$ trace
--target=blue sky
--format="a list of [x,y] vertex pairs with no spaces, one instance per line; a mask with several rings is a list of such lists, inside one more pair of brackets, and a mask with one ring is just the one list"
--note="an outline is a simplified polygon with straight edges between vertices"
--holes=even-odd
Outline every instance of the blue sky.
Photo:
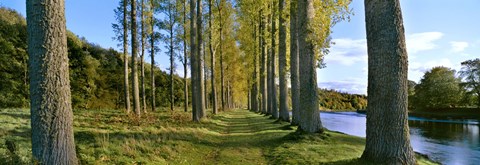
[[[480,39],[480,22],[477,18],[480,14],[480,0],[463,0],[459,1],[445,0],[401,0],[401,4],[407,41],[407,50],[409,54],[409,79],[418,82],[425,71],[435,66],[444,66],[452,68],[458,71],[461,67],[460,62],[479,57]],[[366,94],[367,82],[367,55],[363,0],[353,0],[351,7],[355,13],[350,22],[343,22],[336,25],[333,30],[333,40],[336,44],[332,46],[330,54],[326,56],[327,68],[318,70],[318,85],[322,88],[329,88],[351,93]],[[96,43],[107,48],[112,47],[118,50],[117,42],[112,40],[114,34],[110,25],[114,22],[113,10],[118,4],[118,0],[66,0],[66,6],[67,28],[76,34],[84,37],[91,42]],[[25,0],[1,0],[0,5],[15,9],[25,16]],[[157,64],[164,70],[168,64],[168,57],[163,53],[158,53],[155,61],[161,61]],[[183,75],[183,70],[176,70],[178,74]]]

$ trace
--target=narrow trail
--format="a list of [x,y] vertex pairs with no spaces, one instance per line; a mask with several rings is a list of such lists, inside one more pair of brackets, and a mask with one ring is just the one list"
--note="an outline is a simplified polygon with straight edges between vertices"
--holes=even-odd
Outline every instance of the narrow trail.
[[265,116],[247,111],[248,110],[232,110],[234,111],[225,112],[212,118],[221,122],[219,124],[224,125],[224,131],[221,138],[219,147],[213,152],[215,164],[268,164],[268,159],[265,154],[273,147],[277,146],[282,139],[283,136],[290,132],[281,129],[288,125],[288,123],[275,123],[275,120],[269,119]]

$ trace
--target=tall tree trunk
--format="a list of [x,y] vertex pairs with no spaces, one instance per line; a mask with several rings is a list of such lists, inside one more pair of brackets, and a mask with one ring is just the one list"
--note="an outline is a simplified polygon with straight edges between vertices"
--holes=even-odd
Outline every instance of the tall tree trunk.
[[141,46],[142,44],[141,49],[141,78],[142,102],[142,108],[145,113],[146,111],[146,104],[145,85],[145,66],[144,62],[145,48],[146,41],[145,40],[146,36],[145,21],[144,19],[145,15],[144,16],[145,8],[145,4],[144,0],[141,0]]
[[187,52],[187,46],[186,39],[187,41],[186,23],[186,9],[187,5],[186,4],[186,0],[184,0],[183,3],[183,31],[183,47],[184,59],[183,63],[184,69],[184,111],[187,112],[188,110],[188,92],[187,75],[187,67],[188,63]]
[[300,108],[299,110],[300,104],[300,100],[299,71],[299,60],[298,43],[297,34],[298,36],[297,30],[298,32],[297,23],[297,1],[292,0],[290,3],[290,72],[291,90],[292,112],[292,120],[291,125],[299,125],[300,121]]
[[124,86],[125,84],[124,90],[125,108],[127,113],[130,113],[130,106],[129,85],[129,81],[128,74],[129,76],[128,65],[128,26],[127,19],[128,9],[127,11],[128,0],[123,0],[123,21],[122,19],[123,27],[123,43],[124,71]]
[[205,110],[209,108],[208,90],[207,87],[207,78],[208,76],[206,60],[206,44],[204,41],[202,44],[202,53],[203,51],[202,58],[202,62],[203,68],[202,66],[203,72],[203,88],[204,90],[203,95],[204,93]]
[[301,117],[301,121],[298,129],[309,133],[322,132],[323,130],[319,112],[318,97],[316,74],[316,66],[317,61],[315,57],[313,41],[308,39],[310,35],[314,35],[313,31],[309,28],[312,28],[311,21],[315,16],[315,14],[312,0],[298,0],[298,27],[303,27],[298,30],[299,45],[298,49],[300,50],[299,55],[302,64],[299,69],[299,73],[303,76],[300,77],[300,92],[302,96],[300,100]]
[[279,102],[279,116],[281,120],[286,121],[290,121],[290,116],[289,116],[287,100],[288,96],[288,92],[286,76],[287,70],[286,46],[286,32],[285,21],[283,17],[284,7],[284,0],[279,0],[279,89],[280,93]]
[[225,111],[225,84],[224,75],[223,50],[223,33],[222,14],[222,4],[223,0],[220,0],[219,8],[218,6],[219,18],[219,30],[220,40],[219,44],[220,48],[219,47],[220,60],[220,64],[221,88],[221,104],[222,111]]
[[139,89],[138,79],[137,68],[137,61],[136,63],[137,57],[138,42],[137,37],[137,24],[136,15],[137,17],[136,8],[136,0],[131,0],[131,32],[132,48],[131,46],[132,52],[132,75],[133,79],[132,80],[133,88],[134,108],[135,112],[137,116],[140,116],[141,111],[140,110]]
[[197,75],[198,79],[198,83],[197,85],[198,90],[195,96],[199,98],[198,103],[197,109],[198,107],[199,117],[200,119],[204,117],[205,115],[205,99],[203,94],[205,89],[203,87],[203,80],[204,82],[202,69],[203,67],[203,60],[201,53],[202,55],[202,46],[201,46],[203,42],[202,31],[202,0],[198,0],[197,3],[197,23],[197,35],[196,33],[197,40],[196,55],[198,60],[196,62],[197,69],[195,70],[199,73]]
[[414,153],[411,147],[410,140],[407,109],[408,105],[407,99],[408,83],[408,57],[406,49],[404,30],[400,4],[399,0],[387,1],[381,1],[365,0],[365,10],[368,50],[368,102],[366,139],[366,146],[362,158],[379,164],[416,164]]
[[264,51],[266,51],[265,26],[265,19],[262,14],[263,14],[261,9],[260,12],[260,33],[261,31],[260,38],[261,48],[260,77],[260,91],[262,96],[261,97],[261,112],[265,114],[267,114],[267,83],[266,70],[267,66],[266,61],[267,63],[266,55],[268,54]]
[[271,109],[272,107],[271,112],[274,119],[278,119],[279,115],[277,103],[277,90],[275,80],[276,74],[275,76],[276,68],[276,16],[276,5],[275,0],[274,0],[272,6],[272,19],[271,40],[272,44],[271,51],[271,62],[270,60],[271,66],[270,70],[271,74],[271,81],[270,79],[271,87]]
[[257,25],[254,23],[251,24],[254,26],[253,38],[255,39],[254,46],[254,56],[253,63],[254,63],[253,84],[252,101],[253,111],[258,112],[259,112],[258,105],[258,78],[257,65],[258,67],[257,60],[258,55],[257,40]]
[[196,96],[198,92],[198,80],[197,73],[198,75],[197,66],[197,59],[196,52],[197,54],[196,48],[197,44],[196,43],[196,36],[197,38],[196,31],[196,20],[197,22],[196,15],[196,0],[190,0],[190,48],[191,58],[190,62],[191,66],[191,72],[192,100],[192,109],[193,121],[198,122],[200,121],[200,117],[198,113],[197,106],[201,106],[198,103],[199,98],[197,97]]
[[28,50],[29,58],[29,65],[31,109],[32,154],[35,162],[41,164],[78,164],[75,148],[73,126],[73,118],[70,89],[68,51],[67,44],[65,12],[65,4],[64,0],[27,0],[26,4],[27,10]]
[[174,73],[174,45],[173,38],[174,40],[173,27],[173,23],[172,19],[174,19],[172,15],[172,4],[169,4],[169,10],[168,8],[170,14],[169,17],[170,17],[169,20],[171,24],[169,28],[169,32],[170,36],[169,36],[170,43],[169,47],[170,55],[170,94],[170,110],[173,111],[174,109],[174,77],[173,79]]
[[155,54],[155,27],[155,23],[154,12],[155,8],[154,4],[154,0],[150,0],[151,16],[151,23],[150,27],[151,33],[150,47],[151,51],[151,73],[151,101],[152,111],[155,111],[156,106],[155,91],[155,76],[154,72],[155,64],[155,58],[154,60]]
[[211,54],[211,79],[212,105],[213,114],[217,114],[218,113],[217,104],[216,92],[215,81],[215,55],[213,51],[212,40],[212,0],[208,0],[209,12],[209,20],[208,24],[209,28],[209,50]]

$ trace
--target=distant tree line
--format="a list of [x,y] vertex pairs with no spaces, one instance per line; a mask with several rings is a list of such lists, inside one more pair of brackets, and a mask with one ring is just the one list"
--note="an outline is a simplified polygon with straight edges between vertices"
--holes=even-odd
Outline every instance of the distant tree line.
[[351,94],[344,92],[340,92],[335,90],[329,89],[319,89],[319,102],[321,109],[332,110],[349,110],[366,109],[367,103],[367,99],[366,95],[355,94]]
[[[67,32],[67,38],[72,104],[73,108],[78,109],[122,108],[125,101],[123,94],[124,84],[122,80],[124,75],[122,54],[111,48],[107,49],[103,48],[98,45],[88,42],[85,38],[80,38],[71,32]],[[30,103],[29,100],[29,82],[27,66],[28,61],[26,24],[25,18],[15,11],[2,7],[0,10],[0,79],[0,108],[15,107],[28,107]],[[170,102],[166,100],[170,97],[170,76],[165,72],[154,66],[154,74],[156,78],[155,85],[157,88],[155,92],[157,106],[168,107]],[[178,75],[173,75],[174,87],[174,98],[177,107],[184,103],[184,82]],[[151,98],[151,90],[150,86],[145,86],[146,97]],[[145,74],[150,75],[151,69],[145,69]],[[145,84],[151,84],[151,79],[145,79]],[[146,67],[150,68],[150,64],[146,63]],[[152,103],[148,102],[148,107]]]
[[424,75],[418,84],[412,81],[409,81],[409,108],[416,110],[436,109],[455,108],[461,107],[464,108],[480,107],[480,96],[479,98],[480,90],[480,59],[478,59],[468,60],[461,63],[462,69],[458,72],[448,67],[438,66],[426,71]]

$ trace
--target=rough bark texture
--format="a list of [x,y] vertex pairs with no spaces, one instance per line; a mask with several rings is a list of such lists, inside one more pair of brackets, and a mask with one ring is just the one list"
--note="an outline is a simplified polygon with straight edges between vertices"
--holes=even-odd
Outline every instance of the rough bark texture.
[[209,50],[211,54],[211,67],[210,65],[211,73],[211,79],[212,105],[213,114],[217,114],[218,112],[216,95],[215,78],[215,55],[213,51],[212,40],[212,0],[208,0],[209,12],[209,20],[208,24],[209,28]]
[[141,0],[141,42],[141,62],[140,60],[141,66],[141,88],[142,94],[141,92],[142,102],[142,108],[145,113],[146,111],[146,103],[145,84],[145,64],[144,60],[145,52],[146,38],[145,19],[144,20],[145,14],[144,16],[145,8],[145,4],[144,0]]
[[226,103],[225,96],[225,85],[224,72],[223,53],[223,33],[222,14],[222,4],[223,0],[220,0],[220,4],[218,5],[219,19],[219,30],[220,40],[219,45],[220,63],[220,67],[221,91],[221,107],[222,111],[225,111],[225,101]]
[[271,90],[271,96],[270,94],[271,102],[271,112],[274,119],[278,119],[279,118],[279,114],[277,102],[277,91],[275,79],[276,75],[276,35],[276,10],[276,5],[275,1],[273,1],[272,8],[272,20],[271,39],[272,44],[271,51],[271,62],[270,60],[271,66],[270,70],[271,74],[270,80]]
[[196,56],[196,26],[196,0],[190,0],[190,50],[191,56],[190,54],[191,61],[190,59],[191,69],[191,76],[192,96],[192,109],[193,121],[198,122],[200,121],[200,118],[197,109],[198,103],[199,98],[195,96],[197,91],[198,91],[198,87],[197,84],[199,83],[197,77]]
[[297,47],[298,49],[297,28],[297,1],[290,1],[290,74],[291,90],[292,112],[292,120],[291,124],[294,125],[298,125],[300,121],[300,113],[299,104],[300,95],[299,90],[300,92],[299,79],[299,53]]
[[173,111],[174,109],[174,104],[175,100],[174,95],[174,77],[173,79],[174,73],[174,69],[175,71],[174,64],[174,26],[175,22],[173,17],[174,11],[173,13],[174,8],[172,4],[170,2],[168,5],[168,10],[169,24],[170,24],[168,28],[169,32],[169,42],[170,64],[170,88],[170,110]]
[[183,3],[183,31],[183,50],[184,54],[183,58],[184,58],[183,64],[184,68],[184,101],[185,99],[184,106],[184,111],[187,112],[188,110],[188,93],[187,74],[187,67],[188,63],[187,52],[187,46],[186,42],[187,38],[186,25],[186,4],[186,0],[184,0]]
[[[154,60],[155,54],[155,20],[152,13],[151,17],[150,21],[151,38],[150,42],[151,60],[151,96],[151,105],[152,111],[155,111],[156,106],[155,97],[155,89],[156,91],[155,84],[155,76],[154,72],[155,64],[155,58]],[[150,7],[152,12],[154,11],[154,0],[150,0]]]
[[285,21],[283,17],[284,7],[284,0],[279,0],[279,90],[280,94],[279,101],[279,118],[284,121],[290,121],[290,118],[288,110],[288,104],[287,100],[288,96],[288,90],[286,77],[287,69],[286,47],[286,32]]
[[123,0],[123,22],[122,20],[123,26],[123,45],[124,65],[124,86],[125,84],[124,90],[125,108],[127,113],[130,113],[130,103],[129,86],[129,82],[128,73],[129,75],[128,68],[128,32],[127,15],[128,13],[127,8],[127,4],[128,6],[127,0]]
[[136,15],[137,17],[136,10],[136,2],[137,1],[133,0],[131,2],[131,37],[132,47],[131,45],[132,53],[132,78],[134,105],[134,110],[137,116],[140,116],[141,111],[140,110],[139,88],[138,80],[137,65],[137,61],[136,63],[137,57],[138,42],[137,35],[137,26]]
[[368,102],[366,140],[366,146],[362,158],[379,164],[416,164],[415,160],[414,153],[411,147],[408,123],[407,105],[408,71],[408,57],[406,49],[403,22],[399,0],[386,1],[374,0],[365,0],[365,9],[368,52]]
[[69,64],[67,50],[67,39],[64,0],[27,0],[26,4],[27,8],[27,20],[30,87],[31,109],[32,153],[35,163],[44,164],[78,164],[75,148],[73,129],[73,116],[71,103],[71,99],[69,75]]
[[[252,105],[253,111],[258,112],[259,112],[258,105],[259,104],[258,101],[258,73],[257,69],[258,63],[257,65],[258,51],[257,44],[254,44],[254,57],[253,61],[254,67],[253,78],[252,97]],[[253,38],[255,39],[255,43],[257,43],[257,32],[256,27],[258,26],[254,24],[253,22],[254,28]]]
[[197,3],[197,28],[196,26],[197,33],[196,40],[197,38],[196,55],[196,64],[196,71],[198,72],[197,77],[198,84],[197,85],[198,90],[196,94],[194,96],[199,98],[197,107],[199,116],[200,119],[204,117],[205,115],[205,104],[204,89],[205,91],[203,84],[204,78],[202,69],[203,67],[202,48],[203,39],[202,28],[202,0],[198,0]]
[[313,4],[313,0],[298,0],[298,27],[303,27],[298,29],[299,53],[299,59],[301,64],[299,68],[300,78],[300,92],[303,99],[300,99],[301,121],[298,129],[309,133],[322,132],[322,124],[320,118],[318,99],[317,87],[316,74],[316,64],[317,60],[315,58],[313,41],[309,40],[309,35],[314,35],[312,30],[310,30],[311,27],[310,22],[315,16]]
[[[266,72],[267,64],[266,54],[267,56],[266,50],[265,31],[265,20],[262,15],[261,14],[260,22],[260,29],[261,35],[260,33],[261,51],[260,71],[260,84],[261,100],[261,104],[260,109],[261,107],[261,112],[265,114],[267,113],[267,79]],[[262,11],[259,13],[262,14]]]

